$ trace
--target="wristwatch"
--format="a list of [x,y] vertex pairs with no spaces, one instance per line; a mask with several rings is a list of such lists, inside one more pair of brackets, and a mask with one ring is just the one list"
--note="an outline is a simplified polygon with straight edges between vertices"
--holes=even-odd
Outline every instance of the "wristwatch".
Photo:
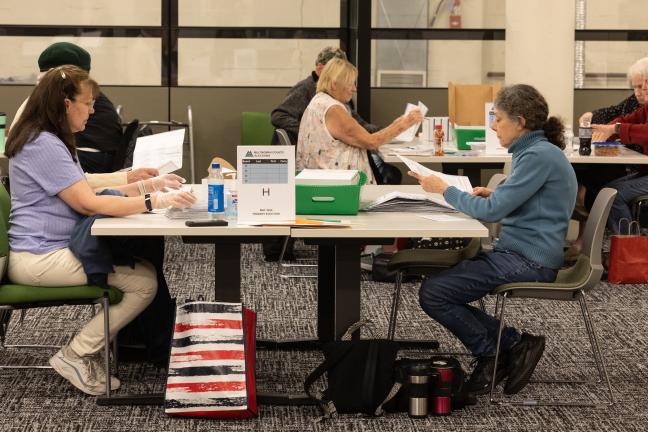
[[151,197],[150,193],[145,193],[144,195],[144,199],[147,211],[152,211],[153,209],[151,201]]
[[616,122],[614,125],[614,133],[617,135],[619,135],[621,131],[621,124],[620,122]]

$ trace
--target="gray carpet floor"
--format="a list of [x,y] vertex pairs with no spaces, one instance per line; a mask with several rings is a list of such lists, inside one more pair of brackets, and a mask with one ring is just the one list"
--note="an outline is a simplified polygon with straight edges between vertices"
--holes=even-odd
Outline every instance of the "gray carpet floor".
[[[168,418],[160,407],[150,406],[121,407],[99,407],[91,397],[84,396],[51,370],[0,370],[0,431],[7,431],[230,431],[392,431],[520,431],[543,430],[568,431],[645,431],[648,427],[648,367],[646,361],[648,346],[647,324],[648,288],[644,285],[613,285],[602,283],[588,298],[609,368],[617,404],[608,408],[503,407],[489,405],[486,397],[481,397],[477,405],[455,412],[450,417],[431,417],[421,420],[409,419],[406,414],[390,414],[378,419],[345,414],[334,420],[316,422],[320,414],[316,407],[260,406],[258,418],[245,421],[222,421]],[[257,337],[267,339],[294,339],[314,337],[316,332],[316,283],[314,279],[281,279],[278,263],[263,263],[260,245],[246,245],[243,250],[242,277],[244,303],[256,310],[258,317]],[[587,379],[596,376],[578,306],[571,303],[514,300],[507,308],[511,322],[521,329],[548,336],[546,351],[535,373],[535,378],[579,377]],[[177,238],[168,238],[165,270],[172,293],[179,301],[200,296],[213,298],[213,247],[182,244]],[[10,327],[9,343],[64,343],[90,316],[89,307],[66,307],[58,310],[29,311],[22,322],[16,313]],[[257,354],[257,383],[260,391],[301,391],[304,377],[323,359],[317,352],[259,350]],[[417,302],[417,284],[406,284],[399,318],[398,337],[416,339],[437,338],[443,351],[459,352],[463,349],[452,337],[421,312]],[[377,336],[385,335],[392,284],[371,282],[365,277],[362,286],[362,316],[375,322]],[[165,372],[147,364],[121,364],[122,392],[164,391]],[[585,399],[603,401],[602,387],[594,385],[570,386],[531,384],[517,396],[523,399],[525,395],[556,396],[574,400]],[[31,350],[7,351],[0,352],[1,363],[46,364],[47,352]],[[403,354],[426,356],[428,351]],[[492,310],[493,302],[489,300],[486,305]],[[466,367],[469,358],[461,357]]]

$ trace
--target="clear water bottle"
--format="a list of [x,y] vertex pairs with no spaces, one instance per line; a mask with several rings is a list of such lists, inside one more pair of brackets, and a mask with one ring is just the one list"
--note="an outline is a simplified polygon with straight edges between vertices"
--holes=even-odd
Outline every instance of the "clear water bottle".
[[226,202],[225,215],[227,219],[235,221],[238,215],[238,196],[236,190],[230,190],[225,193],[226,198]]
[[212,163],[208,179],[208,211],[211,218],[218,219],[224,217],[224,180],[221,171],[220,163]]
[[568,126],[565,127],[564,136],[564,140],[565,144],[564,153],[567,157],[571,156],[573,151],[574,135],[572,128]]

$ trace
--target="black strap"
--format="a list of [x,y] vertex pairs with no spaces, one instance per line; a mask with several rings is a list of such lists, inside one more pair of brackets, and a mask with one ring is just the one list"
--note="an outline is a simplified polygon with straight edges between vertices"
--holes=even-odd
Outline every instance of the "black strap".
[[322,392],[312,393],[311,388],[316,381],[326,372],[331,369],[341,361],[345,356],[349,354],[353,346],[353,343],[338,342],[344,348],[334,352],[332,356],[324,360],[306,379],[304,383],[304,390],[310,397],[318,401],[326,412],[327,417],[335,414],[336,410],[332,401],[325,401]]
[[373,395],[375,384],[376,369],[378,358],[378,343],[372,340],[369,344],[364,373],[362,389],[362,401],[367,404],[364,408],[365,412],[369,412],[372,409]]

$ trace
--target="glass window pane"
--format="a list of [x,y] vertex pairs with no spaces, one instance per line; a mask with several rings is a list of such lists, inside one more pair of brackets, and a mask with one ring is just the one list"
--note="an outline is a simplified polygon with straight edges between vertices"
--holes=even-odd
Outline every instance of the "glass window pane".
[[449,82],[472,84],[491,83],[503,80],[505,41],[441,41],[378,40],[371,42],[375,60],[372,72],[372,87],[436,87],[445,88]]
[[340,0],[274,0],[270,1],[262,0],[178,0],[179,18],[179,26],[246,27],[340,27]]
[[618,0],[614,1],[606,0],[585,0],[586,29],[618,29],[623,30],[634,29],[645,30],[648,19],[648,6],[644,0]]
[[505,28],[505,0],[409,0],[405,2],[401,0],[372,0],[372,27],[377,28]]
[[276,87],[291,86],[303,79],[314,69],[315,60],[320,50],[326,46],[339,46],[339,40],[291,39],[204,39],[180,38],[178,44],[178,84],[182,86],[263,86]]
[[584,75],[583,88],[630,88],[627,78],[627,72],[629,67],[640,58],[645,57],[648,52],[648,42],[606,41],[584,41]]
[[60,0],[54,1],[32,0],[1,0],[0,5],[0,20],[2,24],[19,25],[97,25],[136,26],[161,26],[161,0]]
[[91,75],[101,85],[161,85],[161,38],[141,38],[61,37],[24,37],[2,36],[0,40],[4,57],[12,59],[12,62],[0,62],[0,84],[18,84],[35,83],[39,72],[37,62],[40,53],[51,44],[55,42],[66,41],[74,43],[86,49],[92,56]]

